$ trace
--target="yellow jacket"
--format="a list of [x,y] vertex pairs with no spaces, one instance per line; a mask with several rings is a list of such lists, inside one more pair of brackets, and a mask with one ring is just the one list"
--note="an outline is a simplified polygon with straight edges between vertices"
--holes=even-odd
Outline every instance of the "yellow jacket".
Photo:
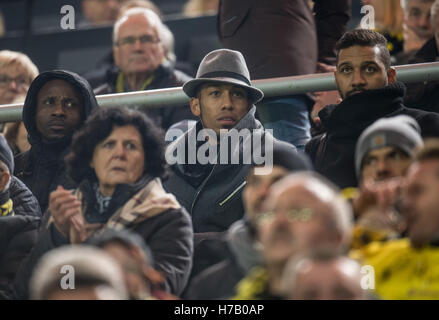
[[351,251],[351,257],[362,261],[365,265],[369,265],[373,266],[375,275],[375,291],[381,298],[394,300],[417,299],[439,299],[439,247],[427,246],[418,249],[411,246],[409,238],[384,242],[374,242],[361,249]]

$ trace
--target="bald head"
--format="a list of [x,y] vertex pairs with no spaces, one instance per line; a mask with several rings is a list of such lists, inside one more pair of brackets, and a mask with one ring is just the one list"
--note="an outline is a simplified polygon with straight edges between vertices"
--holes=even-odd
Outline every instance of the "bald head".
[[264,248],[264,254],[268,260],[279,263],[283,262],[291,256],[308,249],[315,248],[328,244],[335,247],[346,249],[349,243],[352,224],[352,214],[350,208],[338,194],[338,190],[325,180],[315,174],[309,173],[296,173],[288,176],[273,185],[267,200],[264,204],[265,212],[256,216],[256,223],[258,236]]

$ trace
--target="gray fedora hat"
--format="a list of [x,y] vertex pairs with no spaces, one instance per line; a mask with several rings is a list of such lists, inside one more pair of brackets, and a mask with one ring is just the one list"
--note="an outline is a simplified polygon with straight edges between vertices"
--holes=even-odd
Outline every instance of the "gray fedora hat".
[[256,88],[251,86],[250,76],[244,57],[240,52],[227,49],[220,49],[208,53],[201,62],[195,79],[187,81],[183,86],[183,91],[190,97],[195,97],[197,93],[197,88],[201,85],[207,82],[217,82],[237,85],[247,89],[249,96],[253,103],[261,101],[264,95],[262,91]]

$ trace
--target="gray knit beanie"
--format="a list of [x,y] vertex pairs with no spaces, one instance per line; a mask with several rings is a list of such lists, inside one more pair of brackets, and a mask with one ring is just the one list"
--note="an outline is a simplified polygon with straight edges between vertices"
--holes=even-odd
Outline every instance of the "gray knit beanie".
[[420,133],[420,129],[419,125],[415,119],[406,115],[401,115],[393,117],[379,119],[363,131],[356,144],[355,159],[355,165],[357,177],[359,179],[361,175],[362,163],[364,158],[371,150],[386,147],[395,147],[405,152],[412,157],[416,147],[424,145]]

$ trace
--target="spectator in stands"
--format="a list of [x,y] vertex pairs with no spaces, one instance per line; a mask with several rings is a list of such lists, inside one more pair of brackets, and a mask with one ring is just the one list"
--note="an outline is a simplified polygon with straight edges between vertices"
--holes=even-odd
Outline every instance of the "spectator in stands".
[[28,56],[22,53],[6,50],[0,50],[0,104],[11,104],[19,95],[25,95],[28,89],[30,84],[38,74],[38,69]]
[[[117,262],[109,255],[101,250],[92,247],[84,246],[67,247],[63,246],[52,251],[43,256],[34,273],[32,279],[32,299],[39,300],[124,300],[128,298],[127,291],[124,283],[122,271]],[[74,288],[71,288],[71,282],[74,276]],[[69,276],[73,277],[65,280]]]
[[72,72],[59,70],[42,72],[30,85],[23,108],[22,118],[29,135],[29,142],[32,148],[24,153],[18,155],[15,159],[15,175],[25,183],[38,200],[43,213],[48,205],[49,193],[54,190],[60,185],[69,189],[76,186],[66,172],[64,164],[64,156],[67,154],[73,133],[81,126],[92,110],[97,107],[97,102],[91,88],[85,79]]
[[[177,156],[171,167],[172,173],[165,183],[165,188],[176,196],[179,201],[191,214],[195,233],[216,232],[225,232],[233,222],[242,218],[244,213],[241,197],[242,189],[251,166],[250,161],[246,163],[242,159],[232,163],[230,158],[239,155],[254,157],[257,149],[250,146],[252,139],[259,137],[266,144],[272,142],[274,150],[282,145],[295,151],[294,146],[275,140],[269,132],[265,132],[263,126],[256,120],[254,115],[256,110],[254,104],[262,99],[263,92],[251,85],[248,70],[243,56],[239,52],[225,49],[220,49],[209,53],[203,60],[198,70],[196,79],[186,82],[183,87],[183,91],[191,98],[190,103],[191,112],[200,119],[195,126],[168,146],[167,151],[168,160],[177,150]],[[197,142],[195,137],[206,134],[210,136],[208,144],[216,145],[219,152],[214,153],[212,161],[203,163],[198,156],[206,146],[202,141]],[[238,143],[230,146],[233,155],[221,149],[221,144],[225,145],[230,140],[228,135],[234,133],[249,133],[246,137],[239,139]],[[166,139],[172,138],[168,134]],[[250,150],[247,155],[242,154]]]
[[[401,217],[399,205],[400,197],[400,191],[404,176],[414,157],[415,149],[423,145],[419,126],[414,118],[404,115],[387,118],[377,120],[362,133],[357,143],[355,155],[355,166],[360,185],[359,189],[352,192],[354,214],[357,218],[352,246],[354,248],[359,248],[373,241],[386,241],[390,239],[399,237],[405,227],[405,221]],[[345,196],[351,193],[344,190]]]
[[74,137],[70,152],[66,158],[69,174],[79,187],[72,192],[60,187],[50,194],[49,209],[51,216],[48,227],[39,238],[28,262],[20,273],[20,278],[17,284],[17,291],[22,298],[26,295],[28,277],[38,259],[46,252],[61,245],[82,243],[90,236],[103,229],[129,230],[139,234],[150,248],[154,257],[154,267],[166,275],[166,290],[178,296],[185,287],[190,271],[192,260],[193,235],[190,217],[171,194],[165,192],[160,179],[165,172],[164,143],[159,130],[147,117],[140,112],[118,108],[105,108],[97,111],[89,118],[81,130]]
[[[439,81],[429,81],[427,82],[409,84],[405,98],[405,102],[408,107],[439,113]],[[413,59],[410,60],[410,63],[423,63],[439,61],[439,1],[436,0],[431,7],[431,26],[432,24],[434,34],[415,55]]]
[[0,299],[7,299],[12,297],[12,286],[15,275],[21,262],[30,252],[35,242],[41,216],[38,204],[36,200],[31,193],[22,183],[18,184],[16,178],[12,176],[14,164],[13,155],[5,139],[0,135]]
[[82,0],[82,13],[87,23],[94,25],[100,25],[111,24],[115,22],[119,12],[121,5],[127,0]]
[[7,140],[10,147],[13,152],[14,156],[15,156],[30,149],[30,145],[27,138],[28,134],[23,122],[19,121],[20,122],[12,122],[6,124],[5,131],[4,135]]
[[400,65],[409,63],[408,62],[415,54],[433,35],[431,22],[430,19],[430,9],[434,1],[435,0],[401,0],[401,6],[403,9],[404,14],[403,27],[403,31],[404,45],[403,52],[396,56],[396,64]]
[[[221,0],[219,11],[219,36],[224,47],[242,52],[247,61],[252,79],[259,79],[311,74],[322,71],[327,72],[326,67],[335,63],[335,43],[345,30],[350,14],[350,0],[329,1],[321,0],[314,0],[313,12],[307,0],[293,1],[284,0],[280,1],[265,0],[256,2],[252,0]],[[299,94],[286,97],[265,99],[258,107],[258,114],[265,128],[274,130],[274,136],[279,139],[293,144],[302,151],[306,143],[310,138],[310,127],[309,114],[314,101],[307,95]]]
[[356,146],[355,159],[356,174],[360,182],[371,181],[376,182],[398,177],[403,177],[412,160],[416,148],[422,146],[423,142],[420,133],[420,128],[416,120],[411,117],[404,115],[399,116],[380,119],[375,122],[364,131],[359,138]]
[[396,80],[396,71],[390,65],[390,57],[387,47],[386,38],[373,30],[358,29],[346,33],[339,41],[337,45],[338,54],[337,69],[334,73],[337,87],[343,100],[340,104],[326,106],[318,114],[327,133],[315,137],[308,143],[306,149],[312,160],[317,171],[342,188],[351,187],[356,187],[358,183],[355,174],[354,161],[355,145],[362,131],[379,118],[396,116],[402,114],[415,118],[421,129],[422,137],[430,137],[439,136],[439,115],[423,111],[406,108],[402,102],[406,86]]
[[249,274],[238,284],[235,299],[279,299],[282,294],[282,273],[289,258],[308,250],[324,247],[329,247],[344,251],[348,249],[351,237],[352,215],[349,205],[338,195],[339,191],[324,179],[315,174],[307,173],[293,173],[273,185],[265,205],[266,212],[256,215],[256,231],[261,247],[264,264],[251,270]]
[[439,230],[439,197],[437,196],[439,188],[439,141],[435,138],[434,141],[426,141],[423,148],[416,154],[414,163],[410,167],[407,174],[407,180],[403,187],[402,204],[403,212],[407,219],[407,238],[383,242],[375,242],[359,250],[352,252],[352,257],[362,260],[365,264],[369,264],[374,267],[376,292],[382,299],[437,299],[439,295],[438,266],[439,260],[438,240]]
[[[180,86],[191,77],[173,68],[165,59],[166,49],[162,40],[169,36],[161,20],[153,11],[143,8],[133,8],[126,11],[124,16],[118,19],[114,26],[113,45],[114,58],[117,69],[108,71],[101,83],[95,90],[95,94],[104,94],[156,89]],[[150,117],[164,129],[181,120],[193,117],[187,107],[178,107],[174,108],[161,108],[150,110],[146,110],[146,114]]]
[[176,297],[171,295],[160,289],[164,281],[163,275],[156,271],[153,267],[153,257],[151,252],[141,237],[135,233],[124,230],[119,231],[108,229],[86,242],[92,244],[102,249],[115,259],[121,267],[123,271],[125,283],[129,294],[130,299],[140,300],[153,299],[163,300],[166,299],[176,299]]
[[186,16],[191,17],[205,15],[214,15],[218,14],[219,0],[188,0],[184,6],[183,10],[183,14]]
[[[15,122],[6,123],[4,132],[4,136],[8,143],[14,155],[14,157],[18,154],[26,151],[30,149],[30,145],[27,138],[28,134],[23,122],[19,121]],[[24,93],[23,95],[17,96],[12,103],[24,103],[26,95]]]
[[365,275],[363,274],[359,263],[333,250],[314,250],[295,258],[290,259],[283,273],[281,282],[283,295],[288,299],[293,300],[363,300],[367,299],[367,290],[362,289],[362,280]]
[[262,260],[257,238],[255,232],[257,215],[263,212],[262,204],[266,200],[272,184],[292,172],[312,169],[309,159],[301,153],[296,153],[287,148],[280,148],[273,153],[273,168],[271,172],[265,175],[258,175],[255,170],[258,166],[253,167],[248,174],[242,196],[245,210],[245,217],[231,225],[223,239],[204,244],[205,250],[199,250],[199,254],[194,256],[194,262],[193,275],[198,270],[194,270],[200,262],[196,260],[219,261],[200,273],[189,285],[185,299],[224,299],[233,295],[235,286],[252,268],[261,264]]
[[[165,23],[161,23],[163,28],[161,34],[161,40],[164,46],[165,50],[165,56],[168,63],[176,69],[191,74],[195,72],[191,69],[187,71],[188,65],[180,61],[178,61],[174,51],[174,35]],[[163,20],[163,16],[159,8],[152,2],[148,0],[129,0],[121,7],[118,19],[125,15],[125,12],[133,8],[146,8],[151,10],[157,14]],[[114,57],[111,51],[112,63],[114,67]]]

